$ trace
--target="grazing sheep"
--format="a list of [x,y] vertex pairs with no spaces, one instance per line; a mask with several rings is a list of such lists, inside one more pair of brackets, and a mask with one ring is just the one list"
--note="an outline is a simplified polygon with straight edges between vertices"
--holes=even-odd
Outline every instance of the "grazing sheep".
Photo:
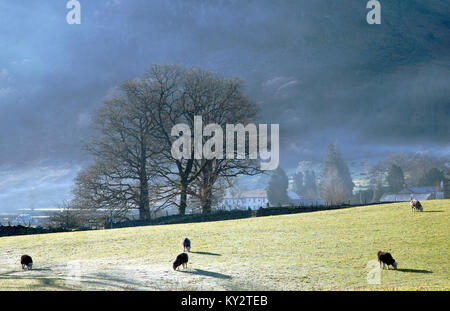
[[25,269],[25,265],[30,271],[32,268],[33,262],[31,257],[28,255],[24,255],[22,256],[21,257],[21,261],[22,269]]
[[410,206],[413,212],[414,211],[419,211],[419,209],[422,213],[423,209],[423,208],[419,200],[411,200],[410,202]]
[[173,269],[176,270],[177,270],[180,265],[182,265],[184,269],[185,268],[187,267],[188,259],[188,255],[186,253],[182,253],[177,256],[176,259],[173,264]]
[[391,265],[395,268],[393,269],[397,269],[397,263],[390,253],[387,253],[382,250],[377,253],[378,260],[380,264],[380,269],[382,266],[383,270],[386,264],[387,265],[389,271],[389,265]]
[[181,244],[183,248],[183,252],[187,251],[190,252],[191,244],[190,240],[186,237],[182,239]]

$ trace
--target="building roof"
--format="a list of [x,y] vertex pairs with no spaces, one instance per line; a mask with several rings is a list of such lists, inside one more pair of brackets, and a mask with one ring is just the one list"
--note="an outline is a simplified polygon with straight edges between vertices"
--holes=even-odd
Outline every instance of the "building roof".
[[266,190],[248,190],[250,191],[246,191],[236,196],[229,195],[225,196],[225,199],[234,199],[253,198],[267,198],[267,194]]
[[399,194],[421,194],[432,193],[436,192],[436,188],[431,186],[428,186],[424,187],[410,187],[406,188],[399,192]]
[[432,193],[418,194],[410,193],[408,194],[385,194],[380,198],[380,202],[404,202],[412,200],[410,199],[415,199],[420,201],[423,200],[428,200]]
[[300,198],[296,193],[292,191],[288,191],[287,193],[288,197],[292,200],[300,200]]

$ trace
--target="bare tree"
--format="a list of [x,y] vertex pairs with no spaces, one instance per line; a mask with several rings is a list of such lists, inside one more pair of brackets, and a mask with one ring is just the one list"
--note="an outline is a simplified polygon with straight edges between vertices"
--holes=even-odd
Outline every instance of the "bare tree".
[[110,100],[107,100],[97,113],[96,126],[99,134],[86,144],[85,148],[94,158],[94,164],[80,173],[77,179],[75,193],[87,203],[96,208],[114,207],[120,210],[125,210],[138,207],[140,219],[150,219],[149,183],[154,175],[150,173],[160,151],[159,144],[153,140],[151,133],[155,127],[154,117],[152,113],[154,106],[153,90],[149,81],[141,80],[133,80],[123,83],[120,88],[121,93]]
[[[152,137],[157,141],[160,147],[159,156],[159,162],[154,171],[156,177],[162,181],[162,186],[157,189],[158,197],[166,202],[173,204],[178,205],[179,214],[184,215],[186,210],[189,186],[196,178],[201,171],[194,169],[194,152],[193,147],[190,152],[191,157],[187,159],[175,159],[172,155],[172,145],[176,138],[172,136],[172,128],[179,123],[185,123],[192,118],[184,107],[184,74],[183,70],[180,66],[172,65],[153,65],[146,71],[145,80],[149,82],[155,105],[154,111],[156,127]],[[174,199],[178,196],[179,200]]]
[[[241,80],[224,78],[200,68],[194,68],[187,70],[177,66],[167,65],[153,65],[147,72],[146,79],[152,80],[159,93],[159,99],[157,106],[158,139],[165,149],[162,153],[163,157],[166,161],[166,165],[159,165],[159,178],[166,178],[166,182],[173,189],[179,189],[179,214],[185,214],[188,194],[196,196],[200,199],[203,212],[211,212],[214,185],[221,178],[229,178],[244,174],[251,175],[260,173],[255,160],[243,159],[226,159],[222,154],[212,158],[194,159],[194,147],[192,143],[188,158],[174,159],[171,153],[172,144],[177,137],[173,137],[171,131],[175,125],[183,123],[193,130],[196,116],[201,116],[204,124],[214,124],[220,127],[223,133],[227,124],[241,123],[246,124],[254,118],[257,111],[256,106],[243,95]],[[207,137],[202,135],[202,146],[207,141]],[[191,140],[195,134],[191,132]],[[247,149],[244,155],[248,155]],[[175,193],[171,191],[171,196]]]
[[[214,124],[221,128],[225,134],[227,124],[241,124],[243,127],[254,121],[257,114],[257,106],[248,100],[243,93],[242,81],[235,79],[224,78],[200,68],[193,68],[186,73],[186,83],[185,102],[190,103],[184,107],[187,111],[191,110],[190,114],[202,115],[202,122],[209,124]],[[250,148],[246,148],[238,158],[237,141],[233,136],[234,153],[232,159],[219,154],[212,158],[205,158],[195,161],[195,165],[200,172],[197,177],[198,190],[196,194],[200,200],[203,213],[210,213],[215,196],[214,192],[216,183],[220,180],[231,185],[231,179],[240,175],[255,175],[261,173],[258,167],[259,163],[255,160],[249,160]],[[202,145],[208,142],[213,133],[219,135],[212,131],[210,136],[206,135],[202,137]],[[248,134],[243,137],[248,147],[250,133],[250,127]],[[216,151],[218,146],[214,146]]]
[[203,213],[209,213],[212,211],[212,207],[214,206],[218,207],[220,202],[224,199],[226,188],[232,187],[231,186],[232,179],[218,175],[213,175],[211,169],[204,169],[197,180],[191,184],[189,193],[193,199],[191,200],[197,203],[199,210]]
[[[200,200],[203,211],[210,212],[214,186],[220,178],[230,178],[242,174],[259,174],[255,160],[241,159],[224,159],[223,155],[212,158],[196,158],[194,144],[185,145],[187,157],[175,158],[172,154],[173,143],[179,138],[172,132],[177,125],[183,124],[194,130],[195,117],[201,116],[206,123],[214,123],[222,129],[229,123],[248,123],[256,114],[256,106],[243,95],[242,84],[239,80],[223,78],[215,74],[199,68],[187,69],[174,65],[152,65],[147,71],[144,78],[125,82],[120,88],[121,94],[106,102],[98,113],[96,122],[99,134],[86,145],[86,149],[94,156],[94,164],[81,173],[77,179],[77,194],[98,208],[113,208],[126,210],[138,206],[141,219],[148,219],[150,215],[150,204],[152,200],[155,205],[160,207],[166,204],[177,204],[180,214],[185,214],[188,195],[197,196]],[[193,142],[195,131],[191,131],[190,137]],[[202,134],[201,142],[205,143],[206,139]]]
[[113,217],[116,219],[126,218],[130,210],[139,206],[139,185],[135,182],[128,182],[119,178],[120,174],[114,172],[120,172],[120,166],[106,162],[102,162],[98,160],[79,173],[75,180],[75,186],[73,190],[75,198],[72,202],[80,208],[88,210],[95,210],[104,215],[105,219]]
[[47,225],[51,227],[57,228],[61,228],[67,230],[75,229],[83,227],[87,227],[89,222],[92,218],[92,215],[85,210],[80,209],[71,202],[65,201],[59,205],[60,210],[52,214],[49,218]]

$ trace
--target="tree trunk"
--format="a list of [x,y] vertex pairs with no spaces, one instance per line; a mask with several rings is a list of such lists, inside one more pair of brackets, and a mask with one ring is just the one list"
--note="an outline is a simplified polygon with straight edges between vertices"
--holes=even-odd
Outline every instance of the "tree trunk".
[[150,218],[149,200],[148,183],[146,178],[143,180],[141,180],[140,187],[139,209],[139,212],[140,220],[149,220]]
[[148,182],[146,168],[146,149],[144,144],[141,144],[140,175],[139,177],[140,181],[140,186],[139,209],[139,214],[140,220],[149,220],[150,218],[149,197]]
[[185,215],[187,203],[187,193],[188,183],[186,179],[184,178],[182,178],[181,182],[180,191],[180,195],[179,214],[181,215]]
[[210,187],[207,187],[204,191],[202,198],[201,204],[202,206],[202,212],[205,214],[211,213],[212,209],[212,192]]
[[211,176],[212,172],[212,163],[210,160],[204,167],[201,180],[200,199],[201,203],[202,213],[206,214],[211,213],[212,207],[212,185],[213,185]]

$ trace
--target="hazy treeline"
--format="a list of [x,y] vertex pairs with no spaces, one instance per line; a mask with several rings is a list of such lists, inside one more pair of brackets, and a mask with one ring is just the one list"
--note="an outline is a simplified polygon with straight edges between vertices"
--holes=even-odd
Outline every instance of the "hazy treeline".
[[[320,174],[317,178],[311,161],[300,161],[292,180],[292,190],[303,199],[322,199],[329,205],[346,203],[357,204],[374,203],[378,202],[384,193],[397,193],[407,187],[440,187],[442,181],[448,178],[450,159],[443,157],[438,157],[423,153],[405,154],[401,153],[388,155],[370,168],[365,181],[368,186],[363,190],[354,191],[355,186],[348,166],[343,159],[335,143],[329,143],[320,168]],[[267,187],[269,204],[274,205],[292,204],[287,195],[289,187],[289,178],[280,166],[271,176]]]
[[450,162],[449,158],[433,156],[428,154],[420,153],[408,154],[402,153],[388,155],[374,166],[372,168],[369,173],[370,183],[370,188],[357,194],[360,198],[362,202],[377,202],[384,193],[397,193],[406,187],[424,187],[428,186],[439,187],[442,182],[450,172],[449,168]]
[[[299,164],[293,178],[292,190],[303,199],[322,199],[328,205],[350,203],[353,199],[353,192],[354,184],[348,167],[341,155],[335,143],[330,143],[327,148],[321,167],[319,181],[317,181],[314,169],[312,167],[310,162],[304,161]],[[288,177],[282,168],[280,167],[272,173],[267,188],[267,194],[269,202],[272,206],[290,204],[292,203],[287,194],[289,183]]]

